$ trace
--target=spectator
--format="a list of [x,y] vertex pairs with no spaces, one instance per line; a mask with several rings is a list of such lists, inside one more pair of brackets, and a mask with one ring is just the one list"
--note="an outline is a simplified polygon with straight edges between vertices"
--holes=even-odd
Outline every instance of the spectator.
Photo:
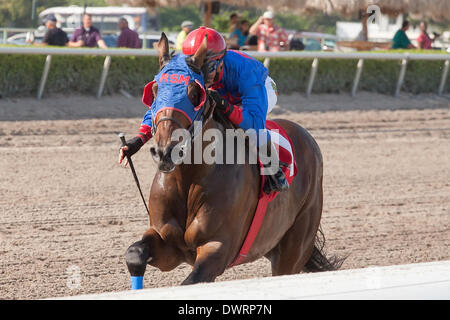
[[296,51],[300,51],[305,49],[305,47],[301,39],[299,38],[292,37],[292,38],[289,42],[289,50]]
[[141,33],[143,31],[141,23],[141,16],[139,15],[135,15],[133,19],[134,23],[134,31],[138,32],[136,33]]
[[240,27],[234,30],[230,35],[230,39],[232,44],[231,47],[234,49],[238,49],[246,44],[247,39],[249,34],[249,21],[248,21],[244,19],[240,21]]
[[68,37],[66,33],[61,29],[56,27],[57,21],[56,17],[52,14],[49,14],[44,20],[45,25],[47,29],[47,30],[43,38],[42,43],[34,45],[45,45],[62,46],[66,46],[68,41]]
[[107,47],[105,43],[100,34],[100,31],[92,25],[92,16],[89,14],[84,14],[82,20],[83,25],[75,30],[68,44],[71,47],[93,47],[97,46],[105,50]]
[[427,23],[424,21],[423,20],[420,24],[420,26],[421,34],[419,35],[417,39],[418,47],[421,49],[433,49],[432,46],[432,44],[436,38],[436,33],[435,36],[432,40],[430,37],[427,32]]
[[121,31],[117,41],[117,47],[136,48],[136,49],[141,48],[142,48],[142,43],[139,37],[138,33],[132,30],[128,27],[128,21],[124,18],[120,18],[118,24],[118,26]]
[[193,27],[193,22],[189,21],[184,21],[181,25],[181,30],[177,37],[176,42],[176,50],[181,50],[183,45],[183,43],[188,34],[192,31]]
[[258,38],[258,51],[282,51],[288,49],[288,36],[285,30],[279,27],[274,24],[274,13],[271,11],[266,11],[251,27],[249,31],[250,35],[256,35]]
[[236,13],[232,13],[229,18],[229,32],[230,34],[234,32],[235,30],[239,28],[239,15]]
[[250,46],[254,46],[256,47],[258,43],[258,39],[256,35],[250,35],[250,33],[247,39],[247,44]]
[[402,24],[402,28],[400,29],[396,32],[392,41],[392,49],[407,49],[416,48],[411,42],[406,34],[406,32],[409,28],[409,21],[405,20]]

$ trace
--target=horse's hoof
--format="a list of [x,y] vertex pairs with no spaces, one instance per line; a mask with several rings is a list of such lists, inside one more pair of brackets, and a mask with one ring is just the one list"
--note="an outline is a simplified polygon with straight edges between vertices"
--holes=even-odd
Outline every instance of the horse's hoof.
[[140,245],[133,244],[133,245],[129,247],[126,253],[126,262],[131,276],[143,276],[146,268],[148,256],[148,250],[144,246]]

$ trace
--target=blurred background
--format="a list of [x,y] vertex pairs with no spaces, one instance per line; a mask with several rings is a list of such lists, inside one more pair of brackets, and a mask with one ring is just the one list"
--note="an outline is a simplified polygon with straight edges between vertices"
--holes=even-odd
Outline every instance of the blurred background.
[[[117,26],[118,18],[125,17],[130,28],[138,32],[144,48],[152,48],[161,30],[167,32],[173,45],[184,21],[191,21],[194,28],[205,25],[215,28],[229,38],[232,32],[230,18],[234,14],[238,15],[236,27],[242,21],[247,21],[250,28],[266,10],[273,11],[275,24],[287,31],[289,42],[286,46],[286,50],[313,50],[340,51],[388,49],[395,34],[402,26],[403,21],[409,20],[410,26],[406,33],[413,44],[417,47],[417,39],[421,32],[419,24],[423,20],[428,23],[428,33],[437,35],[432,48],[443,50],[448,49],[450,38],[450,13],[449,2],[445,0],[425,1],[402,0],[368,1],[318,0],[270,1],[224,0],[220,1],[170,0],[128,0],[124,1],[106,0],[0,0],[0,43],[24,45],[32,32],[33,41],[41,42],[45,32],[43,22],[49,14],[54,14],[57,20],[57,26],[67,32],[69,38],[75,29],[81,25],[82,15],[86,12],[92,15],[93,23],[101,32],[108,47],[115,47],[120,31]],[[254,49],[247,41],[245,49]],[[235,45],[230,39],[230,46]]]
[[[124,258],[125,249],[142,235],[149,223],[130,172],[116,164],[120,142],[116,134],[123,131],[128,138],[135,136],[147,110],[141,99],[144,87],[160,70],[155,46],[163,30],[167,33],[173,50],[191,30],[202,25],[212,26],[223,34],[229,47],[245,50],[266,65],[279,93],[276,106],[268,118],[284,118],[298,123],[312,134],[320,146],[324,161],[324,202],[322,222],[329,253],[348,257],[342,269],[450,260],[450,94],[449,67],[450,0],[241,0],[203,1],[181,0],[0,0],[0,213],[0,299],[30,299],[129,290],[129,277]],[[191,271],[190,265],[183,264],[168,273],[147,267],[144,288],[177,286]],[[252,263],[228,269],[217,281],[271,276],[270,261],[261,259]],[[146,149],[132,156],[144,192],[147,196],[157,168]],[[69,270],[80,270],[80,288],[68,287]],[[80,32],[93,34],[89,48],[77,48]]]

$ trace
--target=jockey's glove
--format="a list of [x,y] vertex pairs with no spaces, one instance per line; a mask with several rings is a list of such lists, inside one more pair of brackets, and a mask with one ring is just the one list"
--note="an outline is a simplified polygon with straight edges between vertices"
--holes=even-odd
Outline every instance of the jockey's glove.
[[215,107],[219,109],[221,111],[227,116],[229,116],[235,107],[232,105],[217,92],[217,91],[209,89],[208,94],[211,100],[215,103]]
[[124,150],[124,155],[126,156],[130,156],[130,157],[137,152],[138,152],[143,145],[144,144],[142,140],[139,136],[137,136],[131,139],[126,142],[126,146],[128,146],[128,150]]

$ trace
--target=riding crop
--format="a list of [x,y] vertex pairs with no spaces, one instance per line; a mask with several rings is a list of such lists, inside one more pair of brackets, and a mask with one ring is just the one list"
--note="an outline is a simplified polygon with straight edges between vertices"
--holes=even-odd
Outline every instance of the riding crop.
[[[138,178],[137,177],[131,157],[128,155],[127,154],[127,159],[135,181],[141,197],[146,209],[147,213],[148,214],[149,214],[149,210],[143,195]],[[126,141],[124,133],[119,133],[119,138],[121,139],[122,145],[122,146],[126,146]]]

